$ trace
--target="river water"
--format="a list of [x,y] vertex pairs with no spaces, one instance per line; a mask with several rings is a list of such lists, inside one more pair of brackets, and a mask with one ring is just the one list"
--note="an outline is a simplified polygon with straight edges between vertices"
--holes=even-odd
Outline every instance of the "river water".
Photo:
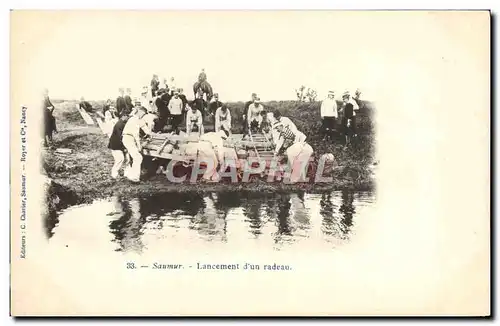
[[126,253],[131,252],[141,254],[147,251],[200,246],[200,248],[216,244],[220,247],[229,246],[233,249],[237,248],[260,247],[277,250],[289,250],[298,246],[314,243],[326,248],[334,248],[341,246],[355,236],[356,230],[363,222],[364,211],[372,209],[375,202],[374,192],[357,192],[345,190],[316,194],[302,192],[294,193],[275,193],[217,192],[204,194],[192,193],[170,193],[139,198],[127,198],[113,197],[88,204],[69,207],[48,220],[46,224],[46,231],[51,246],[98,246],[103,250]]

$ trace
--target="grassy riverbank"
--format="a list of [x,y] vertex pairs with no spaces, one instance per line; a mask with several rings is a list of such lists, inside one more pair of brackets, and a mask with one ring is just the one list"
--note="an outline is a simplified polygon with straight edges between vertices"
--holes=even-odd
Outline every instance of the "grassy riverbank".
[[[297,127],[307,135],[308,141],[314,149],[316,158],[325,153],[333,153],[339,166],[332,172],[333,182],[325,184],[308,183],[291,185],[278,182],[270,183],[263,181],[239,184],[222,183],[218,184],[174,184],[169,182],[164,175],[145,176],[140,184],[133,184],[124,179],[114,181],[110,175],[113,159],[107,147],[108,139],[97,126],[87,126],[75,108],[75,101],[53,101],[56,108],[54,112],[57,122],[59,133],[54,135],[53,147],[43,151],[43,169],[60,191],[72,193],[71,204],[90,201],[111,195],[130,196],[138,196],[164,192],[182,192],[186,191],[207,192],[224,190],[270,192],[301,190],[313,192],[342,189],[368,190],[374,187],[373,176],[371,166],[374,161],[373,127],[371,116],[372,107],[370,103],[358,115],[359,135],[351,147],[346,148],[339,142],[323,142],[319,132],[320,121],[319,114],[319,103],[298,103],[293,101],[264,103],[267,108],[280,110],[284,116],[288,116],[296,123]],[[241,126],[242,120],[243,102],[229,104],[233,117],[234,125]],[[56,148],[72,148],[72,154],[60,154],[55,152]],[[99,108],[101,103],[92,103]]]

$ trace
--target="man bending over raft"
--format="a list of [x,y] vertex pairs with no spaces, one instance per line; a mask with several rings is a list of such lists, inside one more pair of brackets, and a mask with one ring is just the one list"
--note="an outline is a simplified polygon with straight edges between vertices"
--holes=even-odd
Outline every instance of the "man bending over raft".
[[141,152],[142,148],[140,141],[140,130],[142,129],[148,137],[150,134],[150,130],[146,124],[146,120],[141,119],[146,115],[147,111],[145,107],[140,107],[134,115],[129,118],[123,130],[122,141],[124,146],[127,150],[133,161],[130,170],[126,177],[131,181],[136,183],[140,182],[140,176],[142,160],[143,160]]

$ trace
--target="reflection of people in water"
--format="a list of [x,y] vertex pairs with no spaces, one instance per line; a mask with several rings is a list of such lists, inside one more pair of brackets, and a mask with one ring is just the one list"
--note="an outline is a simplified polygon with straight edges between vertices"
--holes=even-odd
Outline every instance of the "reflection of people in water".
[[110,222],[111,233],[115,235],[115,240],[120,246],[117,251],[129,252],[128,251],[142,252],[144,246],[141,239],[142,235],[141,229],[146,219],[141,218],[141,207],[138,199],[133,199],[129,201],[123,200],[119,198],[115,198],[115,206],[121,214],[120,218]]
[[354,199],[354,194],[352,191],[344,190],[342,192],[342,204],[340,208],[340,212],[342,213],[343,217],[341,221],[341,227],[344,234],[348,234],[353,224],[353,215],[355,211],[353,203]]
[[226,222],[227,210],[219,210],[216,204],[218,200],[218,195],[215,193],[211,193],[203,197],[204,207],[195,217],[193,221],[193,227],[197,230],[199,234],[211,240],[215,238],[219,240],[226,241],[226,230],[227,224]]
[[250,225],[250,232],[257,238],[262,232],[261,230],[263,225],[261,217],[261,212],[262,206],[267,200],[260,195],[256,196],[252,194],[253,195],[249,195],[246,199],[242,204],[244,214],[247,218]]
[[281,241],[283,236],[292,236],[292,230],[289,219],[291,206],[290,199],[290,195],[286,194],[280,194],[275,203],[276,210],[277,214],[278,230],[275,235],[275,242],[277,243]]
[[[323,218],[323,232],[328,235],[332,235],[342,239],[346,238],[350,231],[353,223],[353,215],[355,212],[353,204],[353,192],[348,190],[343,190],[341,196],[342,201],[340,205],[335,205],[332,200],[332,193],[323,193],[320,202],[320,213]],[[336,211],[337,207],[339,207],[338,214]]]
[[301,229],[308,228],[310,221],[307,210],[304,203],[304,192],[300,192],[297,194],[291,194],[290,199],[292,216],[295,223],[297,223],[296,227]]

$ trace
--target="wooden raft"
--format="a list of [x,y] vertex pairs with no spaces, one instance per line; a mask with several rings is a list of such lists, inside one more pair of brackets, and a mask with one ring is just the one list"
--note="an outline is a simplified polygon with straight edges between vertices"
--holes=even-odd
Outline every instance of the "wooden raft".
[[[194,157],[187,157],[184,155],[179,154],[174,150],[171,154],[164,150],[166,143],[173,143],[177,142],[181,144],[189,142],[195,142],[199,141],[199,136],[195,135],[188,136],[184,135],[158,134],[153,134],[150,140],[143,142],[142,155],[187,162],[194,159]],[[274,145],[261,134],[252,136],[253,142],[247,136],[247,139],[243,140],[243,134],[232,134],[224,143],[225,147],[234,149],[237,151],[242,149],[248,152],[248,156],[252,156],[266,158],[273,156]]]

